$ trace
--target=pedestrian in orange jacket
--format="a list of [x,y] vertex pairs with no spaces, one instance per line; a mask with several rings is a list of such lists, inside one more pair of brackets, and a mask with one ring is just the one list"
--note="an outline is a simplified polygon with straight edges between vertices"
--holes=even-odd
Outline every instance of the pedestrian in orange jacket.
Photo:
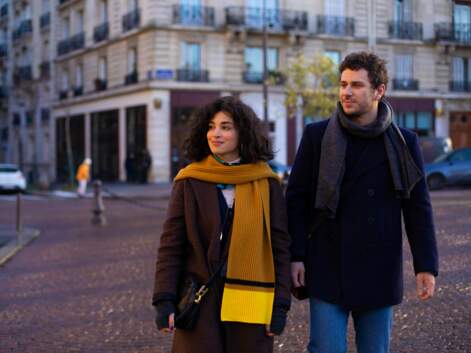
[[77,193],[79,197],[83,197],[86,193],[87,183],[90,178],[90,166],[92,162],[90,158],[85,158],[81,165],[79,167],[76,176],[76,181],[77,179],[79,185],[78,186]]

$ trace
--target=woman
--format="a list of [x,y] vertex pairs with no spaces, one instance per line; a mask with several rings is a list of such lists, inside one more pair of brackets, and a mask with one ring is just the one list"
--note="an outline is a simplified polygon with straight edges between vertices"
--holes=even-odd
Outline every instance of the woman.
[[[234,97],[223,97],[204,107],[195,114],[190,135],[184,145],[186,156],[192,163],[179,172],[175,180],[158,252],[153,303],[157,310],[156,324],[161,332],[175,332],[172,353],[234,353],[238,352],[269,353],[273,351],[273,334],[282,334],[290,304],[290,270],[289,237],[287,230],[286,212],[279,180],[266,163],[273,155],[269,141],[259,120],[252,109]],[[226,261],[217,279],[201,302],[196,328],[189,330],[175,329],[175,307],[179,282],[188,272],[192,273],[201,283],[205,283],[223,261]]]

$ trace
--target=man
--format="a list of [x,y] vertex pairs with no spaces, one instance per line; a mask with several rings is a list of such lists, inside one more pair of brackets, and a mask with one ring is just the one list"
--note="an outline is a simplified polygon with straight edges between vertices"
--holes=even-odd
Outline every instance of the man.
[[76,179],[78,183],[78,186],[77,193],[79,197],[84,197],[86,193],[87,183],[90,178],[90,167],[91,163],[92,163],[90,158],[85,158],[83,162],[81,163],[79,167],[76,175]]
[[308,347],[310,353],[346,352],[346,333],[349,314],[353,316],[358,353],[387,353],[389,349],[393,313],[392,306],[401,303],[403,293],[401,212],[403,217],[412,254],[419,298],[425,300],[433,296],[438,267],[438,259],[431,205],[423,171],[423,162],[416,135],[408,130],[398,128],[393,122],[392,108],[384,99],[388,81],[386,63],[375,54],[361,52],[349,54],[339,66],[340,76],[339,101],[336,111],[329,120],[306,126],[287,187],[287,202],[290,232],[292,236],[292,279],[294,288],[306,285],[310,302],[310,341]]

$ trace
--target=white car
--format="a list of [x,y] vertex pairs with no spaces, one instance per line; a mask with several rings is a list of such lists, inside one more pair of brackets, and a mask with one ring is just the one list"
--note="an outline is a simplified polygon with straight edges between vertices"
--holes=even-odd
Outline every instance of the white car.
[[0,164],[0,191],[25,191],[26,187],[26,181],[23,174],[16,165],[12,164]]

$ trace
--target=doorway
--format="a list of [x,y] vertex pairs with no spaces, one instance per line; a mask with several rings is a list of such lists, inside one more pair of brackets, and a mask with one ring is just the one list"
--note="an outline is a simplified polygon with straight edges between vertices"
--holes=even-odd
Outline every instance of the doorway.
[[92,114],[91,135],[92,139],[91,143],[92,157],[92,175],[93,179],[98,179],[104,181],[117,181],[119,178],[119,131],[118,110],[111,110]]

